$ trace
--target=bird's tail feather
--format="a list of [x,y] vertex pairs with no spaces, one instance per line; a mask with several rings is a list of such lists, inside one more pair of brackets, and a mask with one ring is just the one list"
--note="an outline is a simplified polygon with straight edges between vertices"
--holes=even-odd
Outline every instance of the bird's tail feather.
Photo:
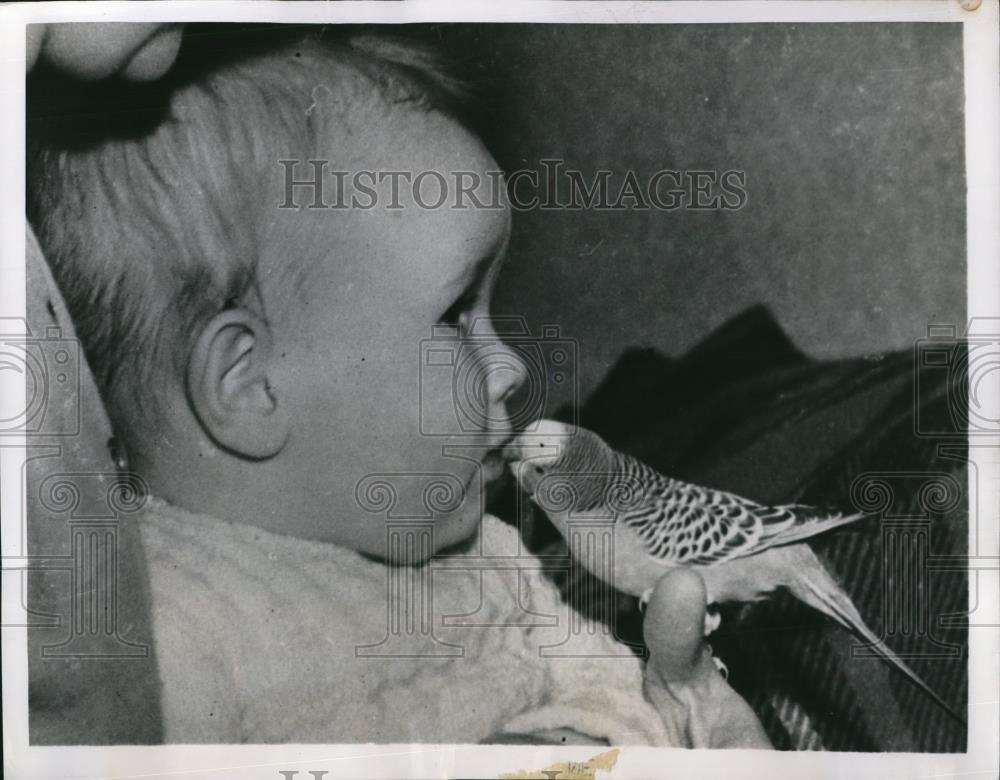
[[844,525],[852,524],[869,516],[864,513],[846,515],[836,514],[817,518],[815,509],[810,507],[786,507],[793,510],[801,517],[804,509],[808,514],[808,519],[801,520],[793,525],[785,525],[775,529],[773,534],[768,535],[768,527],[764,528],[764,538],[754,552],[758,552],[769,547],[782,546],[799,543],[805,540]]
[[914,671],[869,629],[849,597],[817,558],[815,564],[798,570],[799,574],[791,587],[795,596],[807,604],[829,616],[869,644],[874,652],[894,666],[926,693],[940,706],[960,723],[966,723],[965,718],[955,711]]

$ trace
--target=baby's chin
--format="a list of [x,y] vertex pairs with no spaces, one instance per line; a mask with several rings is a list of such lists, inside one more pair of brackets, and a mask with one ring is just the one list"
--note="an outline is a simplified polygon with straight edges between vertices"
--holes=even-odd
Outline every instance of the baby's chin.
[[[435,479],[422,483],[417,482],[420,507],[414,501],[407,505],[414,513],[412,519],[401,523],[398,532],[404,535],[415,534],[424,538],[411,542],[397,541],[396,553],[405,555],[405,565],[422,564],[438,553],[458,554],[476,538],[485,513],[486,497],[501,484],[500,480],[485,484],[479,471],[473,471],[459,491],[457,481],[450,479]],[[365,522],[357,529],[364,532],[356,535],[347,546],[370,558],[385,561],[390,559],[389,541],[382,531]],[[425,535],[430,530],[429,546]],[[405,516],[397,511],[397,520]]]
[[453,547],[457,548],[469,543],[477,535],[483,516],[481,501],[468,502],[473,505],[468,507],[464,506],[452,513],[435,518],[434,533],[434,552],[437,553]]
[[476,537],[486,510],[487,503],[508,484],[507,471],[502,462],[498,460],[496,464],[485,463],[482,474],[478,472],[471,475],[466,483],[463,502],[451,512],[436,514],[434,522],[434,553],[460,547]]
[[[397,549],[397,554],[403,553],[404,559],[393,559],[394,564],[408,566],[426,564],[431,557],[441,553],[461,555],[467,550],[471,550],[482,520],[482,513],[474,511],[456,511],[448,514],[442,514],[435,517],[431,539],[432,547],[428,548],[419,540],[411,544],[404,542]],[[368,559],[388,563],[391,558],[384,538],[380,540],[368,539],[366,543],[347,545]],[[407,522],[400,531],[405,535],[412,531]],[[423,535],[422,531],[417,531],[418,537]]]

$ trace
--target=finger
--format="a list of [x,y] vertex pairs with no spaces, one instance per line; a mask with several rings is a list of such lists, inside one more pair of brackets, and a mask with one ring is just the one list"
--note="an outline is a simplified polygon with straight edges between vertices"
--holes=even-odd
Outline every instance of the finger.
[[691,679],[699,673],[703,654],[704,625],[706,610],[706,590],[704,582],[698,573],[689,569],[675,569],[661,578],[655,587],[646,609],[643,630],[646,644],[650,651],[650,664],[665,681],[682,682]]
[[41,44],[41,57],[51,65],[77,78],[87,80],[99,80],[117,73],[136,81],[150,81],[164,74],[173,63],[179,50],[183,25],[155,23],[118,24],[114,23],[61,23],[47,26]]
[[709,748],[737,747],[748,748],[771,748],[765,731],[753,710],[724,680],[713,664],[703,637],[707,595],[704,582],[698,572],[678,569],[668,573],[657,584],[649,601],[644,622],[644,636],[651,653],[644,690],[661,714],[676,743]]

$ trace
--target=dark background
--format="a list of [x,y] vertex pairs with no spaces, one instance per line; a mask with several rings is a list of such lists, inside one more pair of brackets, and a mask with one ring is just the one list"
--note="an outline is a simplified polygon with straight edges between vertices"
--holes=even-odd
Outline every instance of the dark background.
[[[579,341],[581,398],[588,395],[627,346],[652,346],[671,356],[683,353],[719,325],[753,304],[765,304],[801,350],[816,358],[858,356],[911,347],[931,323],[964,323],[966,282],[963,84],[961,27],[947,24],[563,25],[443,25],[435,33],[478,78],[490,107],[483,134],[504,169],[539,168],[541,158],[558,158],[589,175],[606,167],[619,179],[632,167],[642,182],[659,169],[745,169],[748,203],[741,211],[527,211],[516,214],[509,263],[499,287],[494,312],[525,315],[534,334],[549,323]],[[553,389],[550,410],[569,399],[567,390]]]

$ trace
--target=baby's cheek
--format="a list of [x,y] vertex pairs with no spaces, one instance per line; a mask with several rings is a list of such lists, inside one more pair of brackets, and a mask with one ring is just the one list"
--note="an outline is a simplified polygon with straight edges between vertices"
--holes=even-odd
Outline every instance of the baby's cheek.
[[420,422],[420,434],[438,437],[462,433],[457,412],[462,408],[456,397],[456,384],[453,372],[448,366],[431,365],[422,367],[417,400]]
[[478,480],[473,480],[466,491],[459,505],[452,511],[435,517],[434,528],[434,547],[435,551],[460,543],[473,537],[477,532],[483,516],[483,508],[482,493],[479,487]]

